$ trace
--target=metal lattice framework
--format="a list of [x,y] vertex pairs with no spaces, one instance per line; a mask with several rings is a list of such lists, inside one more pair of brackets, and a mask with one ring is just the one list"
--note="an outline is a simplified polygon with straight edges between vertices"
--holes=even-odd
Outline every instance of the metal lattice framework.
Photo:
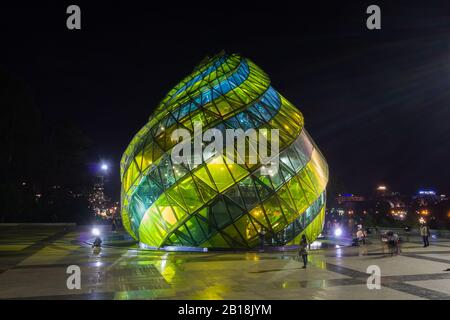
[[[264,229],[266,241],[278,245],[297,242],[302,233],[312,242],[322,230],[325,212],[325,190],[328,179],[328,167],[322,155],[304,128],[303,114],[273,88],[267,75],[251,61],[238,55],[222,53],[198,65],[191,74],[174,87],[160,103],[145,126],[137,133],[126,150],[121,161],[121,176],[122,186],[121,199],[123,224],[132,237],[149,246],[159,248],[166,246],[191,246],[213,248],[250,248],[258,245],[260,232]],[[177,142],[171,139],[172,132],[179,127],[194,132],[194,122],[202,122],[203,130],[215,128],[223,132],[229,128],[240,129],[279,129],[279,171],[273,175],[261,175],[261,164],[241,164],[230,163],[224,154],[205,158],[202,165],[173,164],[171,160],[171,150]],[[216,161],[219,156],[224,161]]]

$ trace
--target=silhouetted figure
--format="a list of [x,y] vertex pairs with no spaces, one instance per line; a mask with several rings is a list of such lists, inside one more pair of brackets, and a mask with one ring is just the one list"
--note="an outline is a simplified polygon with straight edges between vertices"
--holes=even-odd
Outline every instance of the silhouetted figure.
[[265,237],[266,232],[264,228],[263,227],[260,233],[260,251],[264,251]]
[[307,267],[308,249],[308,243],[305,235],[302,235],[299,248],[299,255],[302,257],[303,261],[303,265],[304,264],[302,268],[306,268]]
[[422,237],[423,241],[423,247],[428,247],[429,245],[429,239],[430,233],[429,228],[425,223],[420,226],[420,233]]
[[96,237],[92,245],[92,248],[97,248],[101,247],[102,241],[100,238],[101,237]]

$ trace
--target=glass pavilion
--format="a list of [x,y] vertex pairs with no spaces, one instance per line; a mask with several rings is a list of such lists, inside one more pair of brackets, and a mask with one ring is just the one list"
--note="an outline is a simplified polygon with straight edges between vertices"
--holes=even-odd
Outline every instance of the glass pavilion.
[[[324,222],[326,196],[325,191],[328,179],[328,167],[322,155],[306,131],[302,114],[272,87],[268,76],[250,60],[239,55],[222,53],[199,64],[191,74],[174,87],[160,103],[145,126],[137,133],[126,150],[121,161],[121,192],[122,218],[124,226],[132,237],[149,247],[160,248],[171,246],[214,248],[251,248],[259,245],[262,233],[267,244],[281,245],[298,243],[302,233],[312,242],[320,233]],[[203,159],[203,164],[197,165],[174,164],[171,160],[171,150],[177,142],[171,139],[172,132],[178,128],[185,128],[193,132],[194,122],[202,122],[203,130],[214,128],[223,131],[228,128],[255,129],[279,129],[279,171],[272,175],[261,175],[261,164],[233,164],[223,155]],[[224,161],[216,161],[219,156]]]

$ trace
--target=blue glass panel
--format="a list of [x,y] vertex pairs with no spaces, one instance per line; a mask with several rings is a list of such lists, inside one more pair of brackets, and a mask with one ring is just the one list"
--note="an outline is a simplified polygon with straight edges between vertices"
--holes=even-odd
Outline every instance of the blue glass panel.
[[211,66],[195,77],[190,80],[183,86],[179,89],[177,91],[169,101],[169,102],[176,98],[180,93],[184,91],[195,83],[208,75],[218,68],[226,59],[228,57],[224,56],[219,59]]
[[254,124],[246,112],[242,112],[239,114],[235,116],[237,117],[235,117],[240,124],[244,131],[251,128],[255,128],[255,126]]
[[236,118],[237,117],[233,117],[227,120],[226,121],[226,122],[229,126],[230,127],[234,129],[239,129],[241,128],[239,122]]
[[199,106],[203,106],[212,101],[220,96],[225,94],[229,92],[236,87],[243,83],[244,80],[249,76],[250,70],[248,64],[244,61],[242,61],[236,72],[232,74],[229,78],[224,80],[220,83],[211,88],[212,87],[206,87],[207,89],[200,95],[194,98],[193,102],[189,102],[181,106],[182,110],[177,118],[179,119],[183,118],[189,111],[184,110],[186,107],[186,105],[192,106],[194,101],[194,107],[190,108],[190,112],[195,111]]
[[158,166],[164,189],[168,188],[176,182],[176,180],[173,173],[172,166],[170,159],[170,154],[169,156],[164,158],[160,163]]

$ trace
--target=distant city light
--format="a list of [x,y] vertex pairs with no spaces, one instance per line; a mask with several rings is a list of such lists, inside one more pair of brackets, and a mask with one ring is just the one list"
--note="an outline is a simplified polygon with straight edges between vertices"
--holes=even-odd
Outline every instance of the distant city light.
[[419,193],[421,195],[436,195],[436,192],[431,190],[420,190]]
[[387,187],[385,185],[381,185],[377,187],[378,192],[379,191],[383,191],[387,190]]
[[353,194],[349,194],[345,193],[347,194],[342,194],[343,197],[353,197]]

